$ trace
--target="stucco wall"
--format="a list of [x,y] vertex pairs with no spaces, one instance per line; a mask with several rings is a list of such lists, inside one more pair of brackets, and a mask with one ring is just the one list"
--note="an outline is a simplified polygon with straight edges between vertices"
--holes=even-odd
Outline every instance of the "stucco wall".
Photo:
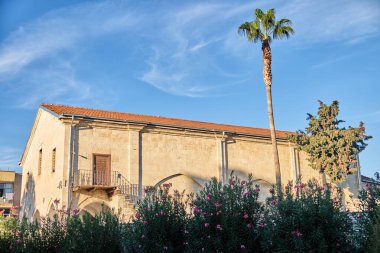
[[[67,147],[65,145],[65,137],[66,127],[58,118],[40,108],[37,114],[36,121],[31,133],[32,137],[27,145],[26,150],[25,158],[22,164],[23,171],[21,193],[21,202],[23,214],[29,218],[31,218],[37,210],[42,217],[46,215],[54,199],[59,199],[64,205],[63,193],[65,186],[64,174],[66,174],[65,162],[67,159],[65,156]],[[56,159],[55,172],[52,172],[52,151],[56,147]],[[41,148],[42,154],[41,175],[38,174],[39,154]]]

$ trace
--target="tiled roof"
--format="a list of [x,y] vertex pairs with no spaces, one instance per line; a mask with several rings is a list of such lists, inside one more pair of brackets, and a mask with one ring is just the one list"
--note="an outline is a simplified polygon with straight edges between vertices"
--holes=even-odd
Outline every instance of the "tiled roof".
[[[144,115],[109,111],[103,110],[84,108],[71,106],[50,104],[42,104],[41,106],[59,115],[77,115],[89,117],[100,118],[107,120],[117,120],[138,122],[163,125],[190,128],[222,131],[264,136],[270,136],[270,130],[268,129],[249,127],[232,125],[212,123],[188,120],[169,118],[165,117]],[[282,131],[275,131],[278,138],[285,138],[287,134],[292,134],[292,132]]]

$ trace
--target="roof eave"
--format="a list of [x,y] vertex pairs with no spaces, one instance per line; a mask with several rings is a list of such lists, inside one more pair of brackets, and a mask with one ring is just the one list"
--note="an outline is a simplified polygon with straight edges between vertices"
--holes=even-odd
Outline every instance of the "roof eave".
[[[73,117],[87,119],[99,120],[115,122],[123,123],[142,124],[165,127],[174,128],[187,129],[200,131],[205,132],[212,132],[227,133],[235,135],[246,136],[264,138],[270,138],[270,135],[250,134],[251,133],[238,132],[234,132],[226,130],[213,129],[205,128],[200,128],[184,126],[177,125],[163,124],[151,122],[141,121],[127,120],[115,119],[99,117],[77,114],[69,114],[65,113],[61,114],[58,114],[54,113],[60,118],[66,117],[69,118]],[[286,140],[288,139],[284,137],[280,137],[276,136],[277,139],[282,140]],[[45,109],[49,111],[51,110]]]

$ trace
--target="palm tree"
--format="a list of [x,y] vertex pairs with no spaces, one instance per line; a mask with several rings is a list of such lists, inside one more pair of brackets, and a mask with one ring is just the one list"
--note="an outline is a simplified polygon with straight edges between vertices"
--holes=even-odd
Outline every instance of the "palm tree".
[[268,113],[274,161],[276,178],[276,182],[278,189],[281,189],[281,175],[277,144],[273,112],[271,88],[272,82],[271,62],[272,60],[270,44],[273,39],[281,39],[285,37],[288,38],[294,31],[292,27],[292,22],[288,19],[281,19],[276,21],[274,9],[268,9],[265,14],[261,9],[255,9],[255,20],[251,22],[246,22],[240,25],[238,29],[238,33],[246,36],[249,42],[253,42],[255,43],[259,41],[262,43],[263,61],[263,77],[266,88],[267,101]]

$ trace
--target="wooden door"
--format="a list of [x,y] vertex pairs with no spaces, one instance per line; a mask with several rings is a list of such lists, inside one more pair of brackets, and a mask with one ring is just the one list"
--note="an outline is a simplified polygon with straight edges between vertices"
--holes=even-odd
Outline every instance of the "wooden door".
[[106,186],[111,184],[110,176],[111,174],[111,156],[109,155],[104,155],[94,154],[94,185],[104,185]]

